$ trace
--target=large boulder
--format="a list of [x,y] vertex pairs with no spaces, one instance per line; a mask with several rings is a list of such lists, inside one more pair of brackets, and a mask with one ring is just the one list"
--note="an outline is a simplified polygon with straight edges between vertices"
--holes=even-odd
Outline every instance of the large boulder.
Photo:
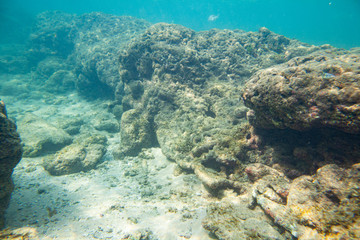
[[9,203],[10,197],[14,187],[11,177],[14,168],[20,160],[22,156],[22,148],[21,141],[19,135],[16,130],[16,126],[14,122],[8,119],[4,103],[3,101],[0,101],[0,229],[4,227],[4,213]]
[[30,43],[29,58],[33,64],[37,64],[41,60],[49,56],[58,56],[64,59],[73,51],[74,47],[74,41],[75,35],[74,28],[75,22],[76,24],[75,17],[77,15],[65,13],[58,11],[45,11],[47,12],[40,13],[37,17],[30,36]]
[[[243,174],[240,166],[250,160],[249,150],[257,150],[258,140],[253,130],[246,122],[245,116],[247,111],[239,99],[240,89],[245,80],[260,69],[284,62],[294,55],[303,55],[330,46],[315,47],[273,33],[264,27],[257,32],[251,32],[224,30],[214,30],[197,32],[179,25],[160,23],[150,27],[124,50],[119,59],[120,80],[115,87],[115,97],[124,113],[121,122],[122,133],[121,150],[128,149],[131,143],[131,155],[137,154],[141,149],[158,143],[167,157],[175,161],[183,168],[194,171],[205,184],[212,189],[228,187],[241,188],[236,182]],[[157,141],[146,140],[145,136],[152,136],[155,132]],[[143,119],[148,120],[138,124]]]
[[242,95],[246,105],[255,112],[255,117],[251,118],[254,125],[261,128],[289,128],[297,130],[307,130],[315,128],[333,128],[350,133],[360,133],[360,56],[351,52],[337,51],[324,51],[301,57],[297,57],[283,64],[262,70],[255,74],[247,83],[244,91]]

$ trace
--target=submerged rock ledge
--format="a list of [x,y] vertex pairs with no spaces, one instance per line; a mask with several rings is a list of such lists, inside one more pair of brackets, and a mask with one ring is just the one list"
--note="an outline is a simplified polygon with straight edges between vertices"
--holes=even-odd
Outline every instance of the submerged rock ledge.
[[360,133],[360,58],[359,54],[339,50],[338,52],[332,52],[322,51],[302,57],[297,57],[283,64],[272,67],[258,72],[246,83],[243,98],[246,105],[255,111],[256,116],[252,122],[258,127],[265,128],[289,128],[297,130],[307,130],[313,128],[335,128],[342,131],[355,134]]

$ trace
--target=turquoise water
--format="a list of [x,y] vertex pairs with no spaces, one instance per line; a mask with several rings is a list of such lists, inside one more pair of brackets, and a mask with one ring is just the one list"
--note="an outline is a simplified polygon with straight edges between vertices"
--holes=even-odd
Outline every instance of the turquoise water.
[[213,28],[241,29],[248,31],[255,31],[264,26],[277,33],[312,44],[330,44],[337,47],[350,48],[360,46],[360,0],[354,0],[246,0],[178,0],[149,0],[145,1],[137,0],[128,1],[110,0],[99,1],[95,0],[55,0],[51,1],[45,0],[0,0],[0,20],[2,41],[16,41],[25,38],[31,18],[37,13],[46,10],[59,10],[71,13],[81,13],[97,11],[119,15],[129,15],[145,19],[153,23],[164,22],[180,24],[195,30],[205,30]]

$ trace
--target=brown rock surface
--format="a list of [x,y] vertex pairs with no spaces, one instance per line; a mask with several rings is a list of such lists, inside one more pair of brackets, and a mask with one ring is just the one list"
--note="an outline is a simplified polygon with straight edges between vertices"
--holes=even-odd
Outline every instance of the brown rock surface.
[[78,172],[83,171],[88,171],[92,169],[99,163],[101,159],[104,155],[106,151],[107,141],[106,137],[101,135],[93,135],[77,139],[77,141],[72,144],[65,147],[56,153],[55,156],[51,156],[44,159],[44,168],[51,174],[56,176],[69,174]]
[[53,152],[59,150],[65,146],[71,144],[73,139],[68,133],[47,121],[36,115],[31,113],[26,113],[21,119],[20,117],[19,131],[25,144],[24,149],[24,157],[34,157]]
[[8,205],[13,187],[13,183],[11,177],[14,168],[20,160],[22,155],[22,150],[21,141],[19,135],[16,131],[16,126],[14,122],[8,119],[4,102],[0,100],[0,229],[4,227],[4,218],[3,220],[4,213]]
[[338,50],[339,51],[323,51],[301,57],[296,57],[286,63],[262,70],[255,74],[246,85],[243,95],[242,95],[246,105],[255,111],[256,116],[252,122],[255,126],[262,128],[289,128],[297,130],[304,130],[312,128],[322,128],[326,127],[335,128],[348,133],[360,133],[360,55],[351,53]]
[[[119,57],[120,82],[113,86],[115,97],[123,113],[121,123],[122,143],[120,150],[133,155],[138,153],[142,147],[148,147],[158,143],[167,157],[177,162],[182,168],[193,171],[210,189],[233,188],[242,189],[241,184],[235,183],[244,177],[242,166],[251,160],[248,151],[258,151],[260,140],[253,130],[245,121],[246,109],[239,98],[241,86],[250,76],[260,69],[284,62],[295,55],[302,55],[322,49],[330,48],[329,46],[315,47],[273,33],[264,27],[257,32],[250,32],[213,29],[209,31],[197,32],[179,25],[160,23],[150,27],[127,47]],[[255,156],[251,161],[257,161]],[[152,138],[146,137],[156,135]]]
[[[275,170],[270,171],[265,175],[255,182],[253,194],[253,202],[249,205],[253,207],[259,205],[268,216],[277,224],[281,226],[293,235],[299,239],[358,239],[360,236],[358,231],[360,215],[360,196],[359,191],[360,169],[359,164],[354,164],[350,169],[341,168],[334,164],[329,164],[319,169],[315,175],[311,176],[302,175],[291,182]],[[258,165],[249,166],[256,173],[263,172],[264,166]]]

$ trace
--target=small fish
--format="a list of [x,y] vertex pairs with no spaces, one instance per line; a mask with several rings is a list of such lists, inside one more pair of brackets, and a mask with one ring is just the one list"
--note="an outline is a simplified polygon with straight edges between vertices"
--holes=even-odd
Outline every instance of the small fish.
[[330,79],[335,77],[335,75],[330,73],[325,73],[327,72],[323,73],[322,78],[325,79]]
[[213,21],[217,20],[219,17],[219,15],[211,15],[208,17],[208,21],[212,22]]

